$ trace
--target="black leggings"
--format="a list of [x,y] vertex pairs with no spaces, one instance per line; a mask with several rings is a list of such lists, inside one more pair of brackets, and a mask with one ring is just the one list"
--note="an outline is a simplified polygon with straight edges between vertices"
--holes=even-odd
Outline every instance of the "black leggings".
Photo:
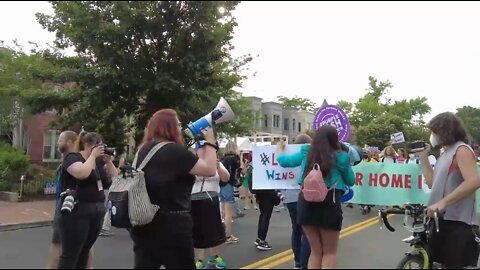
[[260,215],[258,225],[258,233],[257,235],[260,240],[265,241],[267,236],[270,221],[273,210],[275,203],[275,197],[273,197],[277,195],[265,195],[261,194],[263,195],[258,195],[256,196],[258,204],[259,204]]
[[169,213],[157,212],[152,222],[143,226],[136,226],[131,229],[130,234],[134,243],[134,252],[135,256],[134,263],[134,269],[159,269],[162,265],[167,269],[191,269],[195,268],[195,264],[193,238],[193,223],[192,216],[188,213],[175,214]]
[[87,269],[88,255],[90,250],[96,241],[98,237],[102,227],[104,216],[106,212],[105,206],[103,202],[99,203],[80,202],[75,205],[74,210],[68,215],[59,214],[59,230],[61,239],[62,251],[59,262],[58,269]]
[[159,269],[163,266],[167,269],[191,269],[195,268],[194,261],[194,251],[193,246],[174,247],[170,247],[148,246],[144,247],[134,246],[134,269]]

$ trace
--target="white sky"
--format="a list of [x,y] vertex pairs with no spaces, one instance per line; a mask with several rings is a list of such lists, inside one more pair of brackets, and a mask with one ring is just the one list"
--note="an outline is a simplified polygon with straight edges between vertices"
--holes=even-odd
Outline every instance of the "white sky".
[[[244,84],[244,94],[260,96],[269,102],[279,95],[292,97],[296,95],[312,99],[320,105],[325,97],[331,105],[342,99],[353,101],[364,95],[370,75],[382,80],[389,79],[395,85],[388,95],[394,100],[426,96],[433,112],[425,119],[444,111],[452,111],[464,105],[479,107],[477,90],[480,85],[480,37],[479,33],[480,17],[480,3],[467,2],[277,2],[242,2],[235,12],[238,22],[234,42],[236,55],[247,53],[258,56],[250,66],[249,79]],[[54,35],[41,28],[34,16],[35,12],[52,12],[48,2],[0,2],[0,40],[10,41],[16,37],[23,45],[29,40],[41,43],[53,41]]]

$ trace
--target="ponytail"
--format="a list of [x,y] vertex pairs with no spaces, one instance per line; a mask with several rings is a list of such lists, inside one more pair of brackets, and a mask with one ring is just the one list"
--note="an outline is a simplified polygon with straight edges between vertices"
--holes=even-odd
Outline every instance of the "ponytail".
[[95,145],[103,141],[103,138],[98,133],[92,132],[81,132],[76,143],[77,151],[79,152],[85,150],[85,144],[94,145]]
[[75,148],[77,152],[83,151],[84,149],[84,143],[82,141],[85,136],[88,132],[82,131],[79,135],[75,143]]

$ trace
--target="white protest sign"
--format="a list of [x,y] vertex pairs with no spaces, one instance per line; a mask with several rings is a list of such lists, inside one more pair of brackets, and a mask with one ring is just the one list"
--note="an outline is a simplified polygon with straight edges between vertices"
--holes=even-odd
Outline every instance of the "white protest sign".
[[[255,146],[253,149],[252,165],[253,163],[252,184],[252,188],[255,190],[278,189],[299,189],[298,180],[302,172],[300,166],[292,168],[282,168],[278,163],[276,159],[277,155],[276,153],[277,147],[275,146]],[[288,155],[299,152],[301,145],[286,145],[285,153]]]
[[404,133],[402,132],[397,132],[399,133],[395,133],[391,135],[391,140],[392,144],[396,144],[405,142],[405,140]]

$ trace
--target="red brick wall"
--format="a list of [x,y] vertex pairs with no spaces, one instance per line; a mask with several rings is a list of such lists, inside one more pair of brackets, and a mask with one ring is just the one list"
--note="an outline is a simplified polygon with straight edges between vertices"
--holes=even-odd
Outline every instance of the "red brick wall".
[[44,113],[36,115],[24,119],[24,122],[28,130],[31,137],[31,142],[28,153],[30,156],[32,163],[39,164],[43,164],[43,135],[44,131],[50,129],[50,122],[54,121],[57,117],[49,113]]

